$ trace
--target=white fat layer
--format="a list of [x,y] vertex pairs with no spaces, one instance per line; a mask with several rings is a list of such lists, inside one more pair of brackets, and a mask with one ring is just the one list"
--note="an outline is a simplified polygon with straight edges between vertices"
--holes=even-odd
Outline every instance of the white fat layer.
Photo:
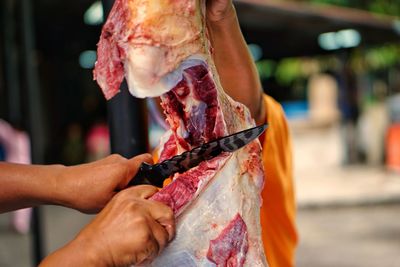
[[169,91],[176,86],[177,83],[182,80],[184,70],[193,66],[204,64],[206,60],[204,55],[193,55],[184,60],[175,70],[164,75],[166,66],[168,65],[164,49],[160,47],[148,46],[142,46],[138,47],[131,47],[127,56],[125,64],[126,70],[125,74],[130,92],[133,96],[140,98],[159,96]]
[[184,108],[185,113],[189,113],[192,112],[193,109],[199,108],[203,105],[205,105],[206,104],[201,101],[197,99],[199,98],[194,95],[195,89],[191,79],[189,79],[191,78],[187,79],[188,85],[190,89],[189,94],[185,99]]
[[185,139],[186,138],[190,135],[189,134],[187,131],[183,120],[181,118],[180,123],[180,124],[176,131],[178,135],[179,136]]

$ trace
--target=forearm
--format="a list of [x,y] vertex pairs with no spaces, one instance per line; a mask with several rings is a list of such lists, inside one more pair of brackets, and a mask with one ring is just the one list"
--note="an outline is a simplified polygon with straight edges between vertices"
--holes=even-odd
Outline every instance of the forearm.
[[234,99],[244,104],[249,108],[252,115],[258,123],[265,121],[265,115],[262,97],[263,90],[255,64],[252,58],[240,29],[235,10],[232,7],[232,11],[223,19],[218,21],[208,21],[209,34],[214,48],[214,59],[217,70],[220,76],[222,85],[225,91]]
[[47,166],[35,165],[29,165],[6,163],[0,162],[0,213],[18,209],[28,207],[44,204],[59,204],[59,196],[57,188],[57,178],[64,167],[60,165],[51,165]]
[[43,260],[39,266],[40,267],[51,267],[56,266],[61,267],[65,266],[66,267],[73,266],[78,267],[82,266],[87,267],[95,266],[97,267],[106,266],[108,265],[100,261],[100,256],[95,254],[93,251],[93,244],[85,242],[81,242],[79,235],[78,237],[60,249],[52,253]]

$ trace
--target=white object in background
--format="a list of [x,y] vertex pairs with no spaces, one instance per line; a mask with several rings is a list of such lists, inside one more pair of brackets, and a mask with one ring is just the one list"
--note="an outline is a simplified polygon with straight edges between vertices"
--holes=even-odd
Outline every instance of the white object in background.
[[334,77],[330,75],[326,74],[318,74],[311,77],[308,86],[308,97],[310,112],[310,117],[312,121],[318,124],[324,124],[322,125],[331,124],[337,122],[340,116],[340,112],[338,106],[338,86],[336,81]]
[[399,123],[400,121],[400,93],[396,93],[398,94],[394,94],[394,95],[387,98],[387,103],[389,111],[391,122],[395,123]]
[[386,104],[384,102],[380,103],[379,102],[367,106],[361,115],[358,122],[359,137],[359,141],[361,146],[364,150],[366,157],[367,163],[371,165],[378,165],[383,164],[385,139],[387,128],[389,124],[389,116]]

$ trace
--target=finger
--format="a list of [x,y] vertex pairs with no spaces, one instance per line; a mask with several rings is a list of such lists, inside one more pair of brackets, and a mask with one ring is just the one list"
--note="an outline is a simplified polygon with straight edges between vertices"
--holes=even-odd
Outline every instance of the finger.
[[153,233],[153,235],[159,246],[158,255],[162,252],[166,245],[169,240],[169,234],[165,228],[156,221],[154,220],[150,220],[149,223]]
[[145,153],[147,154],[142,154],[134,157],[130,159],[127,161],[130,166],[134,171],[133,175],[136,174],[137,171],[141,164],[144,162],[151,164],[153,164],[153,158],[151,154]]
[[139,254],[137,256],[137,260],[136,265],[138,265],[146,261],[150,261],[152,260],[158,255],[159,251],[159,246],[158,242],[155,238],[154,236],[151,236],[149,240],[145,243],[143,244],[143,248]]
[[171,208],[164,204],[154,201],[150,200],[147,202],[149,206],[148,210],[150,214],[159,224],[163,226],[168,233],[168,240],[170,241],[174,238],[175,234],[175,217],[173,212]]
[[151,154],[146,153],[148,154],[143,154],[132,158],[128,160],[127,160],[126,164],[127,162],[130,171],[132,171],[129,174],[130,178],[134,178],[132,177],[138,172],[140,165],[144,162],[151,164],[153,164],[153,159],[151,155]]
[[127,188],[123,190],[126,194],[133,198],[136,198],[147,199],[154,195],[154,194],[158,192],[158,190],[156,187],[149,185],[137,185],[139,186],[134,186]]
[[127,160],[122,163],[125,164],[126,170],[124,178],[120,181],[119,186],[120,189],[126,188],[129,183],[134,177],[138,171],[140,167],[140,165],[144,162],[151,164],[153,163],[152,155],[148,154],[143,154],[138,156],[137,156]]

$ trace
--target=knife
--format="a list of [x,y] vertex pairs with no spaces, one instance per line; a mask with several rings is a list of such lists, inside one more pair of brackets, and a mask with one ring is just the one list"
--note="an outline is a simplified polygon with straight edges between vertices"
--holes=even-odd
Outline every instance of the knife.
[[151,184],[161,188],[164,180],[177,172],[182,173],[198,165],[202,162],[213,158],[219,155],[223,152],[233,152],[243,147],[258,137],[264,132],[268,125],[266,124],[265,124],[238,132],[228,136],[222,137],[199,146],[189,151],[187,151],[181,154],[153,165],[143,162],[140,166],[138,172],[130,182],[129,186],[141,184]]

